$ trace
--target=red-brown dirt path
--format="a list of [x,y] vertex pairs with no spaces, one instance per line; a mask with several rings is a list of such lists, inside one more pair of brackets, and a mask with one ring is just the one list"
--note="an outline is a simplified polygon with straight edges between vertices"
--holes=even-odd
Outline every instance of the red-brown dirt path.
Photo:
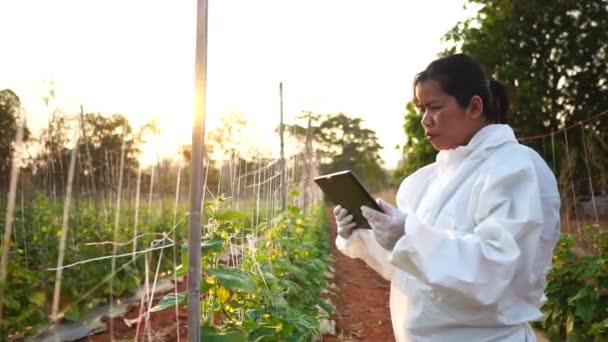
[[328,208],[328,215],[330,223],[331,239],[331,253],[334,261],[333,265],[335,272],[333,280],[337,289],[337,297],[331,298],[336,308],[336,312],[332,317],[336,322],[336,336],[324,336],[323,341],[333,342],[338,341],[381,341],[385,342],[395,341],[392,329],[389,310],[389,283],[359,259],[352,259],[345,256],[337,250],[334,243],[336,236],[336,226],[332,212]]

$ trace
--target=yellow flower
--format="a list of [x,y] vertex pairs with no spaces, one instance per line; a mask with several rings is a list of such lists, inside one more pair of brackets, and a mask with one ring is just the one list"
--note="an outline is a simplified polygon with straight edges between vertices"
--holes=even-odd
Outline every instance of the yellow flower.
[[230,297],[230,293],[227,289],[222,286],[217,290],[217,297],[221,303],[223,303],[227,301]]

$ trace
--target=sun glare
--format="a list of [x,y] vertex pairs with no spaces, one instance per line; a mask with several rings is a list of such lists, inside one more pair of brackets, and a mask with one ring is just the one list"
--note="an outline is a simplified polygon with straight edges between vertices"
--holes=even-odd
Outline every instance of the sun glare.
[[[210,1],[208,57],[206,129],[218,128],[221,116],[241,111],[247,120],[253,147],[263,153],[278,154],[278,137],[274,132],[279,122],[278,83],[285,83],[284,103],[285,121],[289,122],[302,111],[329,113],[341,112],[363,118],[366,126],[376,131],[384,148],[382,155],[387,167],[393,167],[401,154],[393,147],[403,142],[402,113],[410,94],[411,78],[440,52],[440,36],[465,15],[460,1],[392,2],[334,1],[265,1]],[[53,108],[47,108],[41,98],[49,92],[48,80],[52,80],[55,96],[53,104],[64,112],[77,114],[81,104],[86,112],[124,113],[136,128],[156,116],[162,133],[156,143],[146,143],[142,163],[155,163],[157,153],[165,158],[177,155],[179,146],[190,142],[193,106],[195,26],[195,1],[55,1],[13,0],[0,3],[0,30],[6,49],[0,57],[0,88],[12,88],[21,98],[33,130],[44,126]],[[433,22],[426,20],[429,16],[420,13],[434,13]],[[444,10],[439,13],[433,9],[440,4]]]

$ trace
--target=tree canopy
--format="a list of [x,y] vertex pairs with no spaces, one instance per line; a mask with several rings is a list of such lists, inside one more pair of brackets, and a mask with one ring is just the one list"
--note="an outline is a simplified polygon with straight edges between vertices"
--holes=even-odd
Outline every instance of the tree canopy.
[[400,162],[394,175],[395,181],[400,181],[406,176],[412,173],[422,166],[432,163],[435,159],[437,152],[427,140],[422,126],[420,122],[420,114],[413,102],[409,101],[405,108],[403,129],[405,134],[406,140],[402,148],[402,152],[404,157]]
[[[608,109],[608,0],[563,0],[557,1],[535,0],[469,0],[466,6],[474,6],[479,9],[476,15],[459,23],[443,37],[448,47],[441,55],[463,52],[472,56],[484,66],[489,76],[504,82],[514,91],[514,103],[509,123],[514,129],[518,138],[546,134],[571,125]],[[608,119],[590,121],[584,125],[586,137],[580,129],[568,131],[569,150],[577,164],[584,165],[584,144],[601,154],[608,152]],[[544,138],[525,142],[542,154],[547,161],[564,159],[566,138],[563,134],[550,142]],[[408,127],[406,114],[406,134],[413,134],[406,145],[405,157],[422,161],[418,165],[413,161],[407,164],[407,170],[401,170],[404,174],[423,165],[427,160],[417,158],[428,145],[425,140],[416,144],[417,134]],[[608,161],[603,161],[599,167],[608,168]],[[557,165],[554,171],[561,171]]]
[[[312,138],[316,147],[316,153],[320,160],[321,173],[330,173],[348,169],[353,171],[363,183],[373,191],[381,189],[387,182],[387,177],[381,166],[381,158],[379,153],[382,148],[374,131],[363,127],[363,120],[359,118],[352,118],[342,113],[326,115],[316,115],[311,113],[313,119],[311,130]],[[304,141],[307,133],[307,128],[299,125],[288,125],[286,131],[293,135],[300,140]]]
[[[14,92],[9,89],[0,90],[0,191],[6,191],[8,184],[13,153],[14,149],[13,144],[17,134],[19,122],[19,111],[21,104],[19,97]],[[24,140],[26,140],[28,135],[27,128],[25,128],[24,135]]]

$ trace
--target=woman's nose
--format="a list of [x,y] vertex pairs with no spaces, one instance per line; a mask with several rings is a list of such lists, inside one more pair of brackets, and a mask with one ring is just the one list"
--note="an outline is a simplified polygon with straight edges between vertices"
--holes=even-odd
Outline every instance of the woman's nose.
[[422,116],[421,123],[423,127],[427,127],[428,128],[433,126],[433,119],[431,115],[430,115],[428,111],[425,111]]

